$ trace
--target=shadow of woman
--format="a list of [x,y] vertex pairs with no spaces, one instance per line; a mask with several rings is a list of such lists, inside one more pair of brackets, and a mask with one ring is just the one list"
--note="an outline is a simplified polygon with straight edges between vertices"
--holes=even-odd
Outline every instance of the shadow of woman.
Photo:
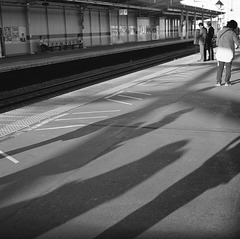
[[[97,158],[114,150],[122,145],[122,143],[138,137],[162,127],[176,120],[182,115],[192,111],[194,108],[190,108],[182,110],[167,115],[158,122],[142,126],[143,122],[133,123],[128,119],[133,115],[132,113],[99,122],[60,136],[24,147],[6,152],[9,155],[13,155],[50,144],[59,141],[66,141],[86,136],[95,133],[97,136],[85,140],[81,143],[79,143],[77,148],[73,150],[64,152],[65,153],[57,156],[33,166],[7,176],[0,178],[0,186],[8,184],[4,189],[4,193],[0,196],[0,200],[4,197],[10,196],[11,192],[16,192],[20,187],[22,190],[22,185],[28,185],[30,181],[31,183],[44,176],[54,175],[78,169],[89,163]],[[143,110],[139,110],[134,114],[141,114]],[[122,127],[122,125],[126,125],[126,120],[130,121],[126,127]]]
[[237,80],[232,80],[231,83],[232,85],[240,83],[240,79],[235,79]]
[[[104,239],[108,238],[121,239],[131,239],[136,237],[144,232],[159,222],[172,213],[196,198],[208,190],[218,186],[221,184],[226,184],[240,173],[240,161],[239,157],[240,153],[240,137],[238,137],[216,154],[205,162],[202,166],[191,173],[167,189],[152,201],[140,208],[117,223],[96,237],[94,239]],[[157,238],[161,237],[159,233]],[[235,230],[239,230],[239,228],[235,228]]]
[[187,140],[182,140],[164,146],[160,148],[148,155],[138,160],[92,178],[85,180],[68,183],[57,189],[42,196],[4,207],[0,208],[0,234],[5,238],[33,238],[42,234],[108,201],[115,199],[133,188],[180,158],[184,155],[186,151],[185,147],[189,141]]

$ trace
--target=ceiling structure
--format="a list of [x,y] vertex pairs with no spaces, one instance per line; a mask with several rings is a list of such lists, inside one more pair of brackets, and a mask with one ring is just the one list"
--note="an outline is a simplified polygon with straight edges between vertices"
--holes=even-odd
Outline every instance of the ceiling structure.
[[39,4],[47,7],[52,5],[61,4],[66,4],[73,5],[78,7],[89,8],[95,6],[100,6],[105,7],[110,9],[117,8],[115,9],[123,8],[137,10],[142,13],[141,14],[149,16],[164,15],[174,16],[184,14],[189,14],[189,16],[193,16],[196,14],[196,18],[208,18],[215,17],[224,13],[221,11],[216,11],[197,7],[186,5],[181,4],[181,0],[1,0],[1,4],[7,3],[11,3],[15,4],[18,3],[31,5],[35,4],[35,5]]

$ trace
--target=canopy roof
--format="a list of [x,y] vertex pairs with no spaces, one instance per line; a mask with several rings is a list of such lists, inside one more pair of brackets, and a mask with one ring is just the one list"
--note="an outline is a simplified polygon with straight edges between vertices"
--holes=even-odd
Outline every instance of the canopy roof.
[[110,8],[122,8],[133,9],[141,11],[141,13],[145,13],[155,15],[162,15],[160,14],[169,15],[179,15],[182,13],[186,14],[187,12],[191,17],[196,13],[197,18],[202,18],[202,17],[206,18],[215,17],[224,13],[221,11],[217,11],[186,5],[181,4],[181,0],[1,0],[2,4],[6,3],[19,4],[39,4],[43,5],[48,6],[59,4],[69,4],[86,8],[93,6],[102,6]]

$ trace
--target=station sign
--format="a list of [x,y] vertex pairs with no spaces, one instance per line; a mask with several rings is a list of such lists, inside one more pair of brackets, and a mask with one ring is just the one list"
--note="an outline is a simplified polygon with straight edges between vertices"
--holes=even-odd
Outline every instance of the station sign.
[[126,9],[119,9],[119,15],[128,15],[128,10]]

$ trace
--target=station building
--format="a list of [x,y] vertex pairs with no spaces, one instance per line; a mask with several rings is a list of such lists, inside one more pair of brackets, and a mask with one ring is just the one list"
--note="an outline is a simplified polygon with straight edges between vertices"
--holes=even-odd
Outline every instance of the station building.
[[152,41],[174,39],[193,39],[196,28],[196,24],[198,20],[212,19],[221,14],[222,12],[197,7],[182,5],[180,0],[105,0],[101,1],[93,0],[2,0],[0,3],[0,38],[1,40],[0,57],[5,57],[24,54],[35,54],[40,52],[39,41],[40,35],[50,44],[63,44],[61,43],[75,40],[79,35],[82,40],[85,47],[89,47],[145,41]]

